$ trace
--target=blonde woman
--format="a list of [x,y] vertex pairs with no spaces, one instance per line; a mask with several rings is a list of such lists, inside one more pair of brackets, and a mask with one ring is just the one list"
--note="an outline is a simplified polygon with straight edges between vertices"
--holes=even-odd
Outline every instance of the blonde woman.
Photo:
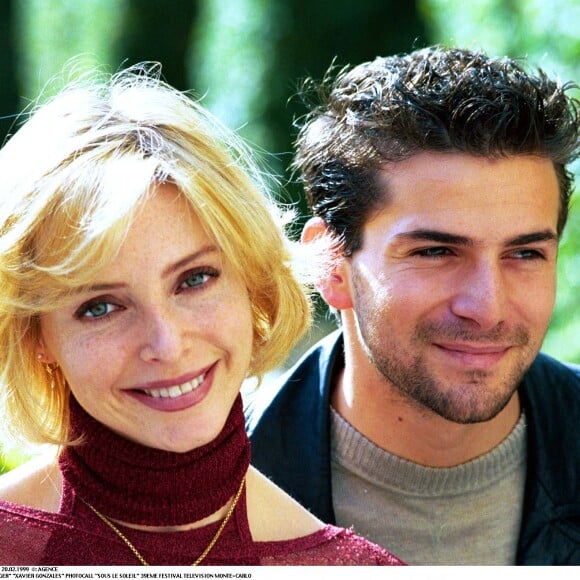
[[73,85],[35,111],[0,153],[0,351],[2,418],[11,435],[33,442],[53,444],[58,451],[54,458],[32,461],[0,478],[0,560],[1,564],[110,565],[399,564],[394,556],[348,531],[321,523],[250,466],[250,448],[244,425],[240,389],[247,376],[259,376],[279,363],[308,326],[309,310],[305,295],[290,271],[287,244],[276,221],[276,210],[261,190],[259,177],[242,145],[187,96],[168,87],[143,65],[105,80]]

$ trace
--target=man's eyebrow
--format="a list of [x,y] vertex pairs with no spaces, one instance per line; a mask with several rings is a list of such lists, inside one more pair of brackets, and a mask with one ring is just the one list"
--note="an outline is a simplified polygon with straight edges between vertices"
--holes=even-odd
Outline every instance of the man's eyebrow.
[[445,244],[467,246],[472,246],[474,241],[467,237],[442,231],[425,229],[419,229],[400,233],[395,235],[395,239],[414,241],[427,241]]
[[[426,241],[444,244],[472,247],[476,244],[471,238],[438,230],[419,229],[400,233],[394,237],[397,239],[416,241]],[[549,229],[540,231],[522,234],[506,240],[505,246],[511,247],[542,242],[558,242],[558,236],[555,231]]]
[[558,242],[558,236],[555,231],[549,230],[542,230],[544,231],[534,232],[517,236],[509,240],[506,245],[510,247],[515,246],[531,244],[541,242]]

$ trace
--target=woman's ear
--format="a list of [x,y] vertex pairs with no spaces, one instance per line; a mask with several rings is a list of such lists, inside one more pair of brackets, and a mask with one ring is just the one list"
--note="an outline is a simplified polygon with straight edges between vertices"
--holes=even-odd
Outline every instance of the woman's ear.
[[46,347],[46,346],[42,337],[38,339],[38,344],[36,350],[36,356],[39,361],[44,364],[52,364],[57,363],[55,359]]
[[317,261],[316,267],[315,286],[325,301],[332,307],[338,310],[346,310],[353,306],[350,287],[350,262],[343,254],[340,247],[325,221],[319,217],[313,217],[307,221],[302,232],[301,241],[304,246],[313,245],[313,259]]

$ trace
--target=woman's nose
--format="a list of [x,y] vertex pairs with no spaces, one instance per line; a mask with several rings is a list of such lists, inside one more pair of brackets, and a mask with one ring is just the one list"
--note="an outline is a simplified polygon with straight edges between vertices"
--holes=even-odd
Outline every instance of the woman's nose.
[[176,314],[166,310],[147,313],[142,327],[143,331],[143,335],[141,339],[142,345],[140,349],[140,355],[141,359],[147,362],[174,362],[180,358],[183,352],[184,346],[184,327],[183,322]]

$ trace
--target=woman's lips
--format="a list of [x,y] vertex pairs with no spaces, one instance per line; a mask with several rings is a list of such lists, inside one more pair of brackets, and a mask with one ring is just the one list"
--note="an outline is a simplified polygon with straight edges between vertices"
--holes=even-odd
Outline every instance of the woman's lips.
[[142,386],[126,390],[129,395],[150,408],[161,411],[179,411],[196,405],[201,402],[210,391],[217,366],[217,362],[201,373],[186,380],[159,381]]
[[153,397],[170,398],[175,398],[186,394],[198,388],[202,384],[205,377],[205,372],[195,378],[182,384],[156,389],[142,389],[143,392],[148,395]]

